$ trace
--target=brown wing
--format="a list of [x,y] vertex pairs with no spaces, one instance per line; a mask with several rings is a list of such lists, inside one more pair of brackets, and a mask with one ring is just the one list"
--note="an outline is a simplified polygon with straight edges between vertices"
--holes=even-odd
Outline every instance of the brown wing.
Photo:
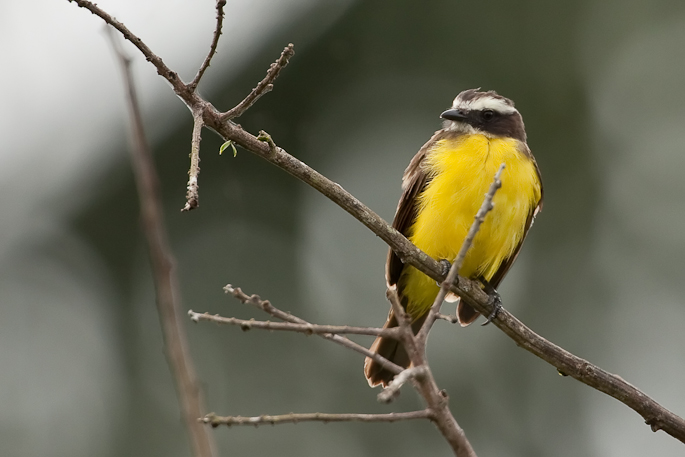
[[503,262],[498,269],[489,282],[496,289],[515,261],[519,253],[536,215],[542,210],[543,204],[543,188],[541,176],[539,168],[529,148],[525,143],[521,143],[521,152],[532,160],[540,183],[540,199],[532,212],[528,216],[521,240],[512,255]]
[[[392,226],[406,237],[410,236],[410,229],[414,222],[416,217],[418,198],[430,180],[422,165],[424,160],[431,151],[436,142],[447,137],[457,135],[453,132],[438,130],[431,138],[418,152],[412,159],[404,173],[402,185],[403,192],[398,204]],[[386,280],[389,286],[397,284],[403,269],[404,265],[398,256],[390,248],[386,264]]]
[[[392,226],[406,236],[410,235],[409,231],[416,217],[417,204],[418,198],[430,179],[423,167],[423,161],[430,154],[435,142],[449,135],[449,133],[442,130],[435,133],[431,139],[425,144],[413,158],[404,173],[402,185],[402,195],[399,202]],[[370,350],[405,368],[410,365],[410,360],[402,344],[397,340],[384,337],[377,337]],[[366,378],[372,387],[379,384],[387,386],[395,375],[370,358],[366,358],[364,368]],[[386,280],[389,286],[396,285],[400,278],[404,265],[391,249],[389,251],[386,266]],[[391,308],[384,328],[391,328],[397,326],[397,321]],[[411,325],[415,334],[423,323],[427,314],[415,320]],[[406,308],[406,298],[402,296],[401,290],[398,290],[401,302]]]

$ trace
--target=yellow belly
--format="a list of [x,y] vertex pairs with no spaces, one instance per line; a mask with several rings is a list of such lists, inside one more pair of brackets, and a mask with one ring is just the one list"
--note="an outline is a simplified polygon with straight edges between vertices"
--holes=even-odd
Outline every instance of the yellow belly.
[[[410,231],[410,241],[434,259],[454,260],[500,165],[504,162],[506,166],[501,178],[502,186],[494,196],[494,208],[487,216],[478,233],[460,271],[460,275],[472,278],[483,277],[487,280],[491,279],[505,259],[511,256],[523,237],[527,218],[540,200],[540,184],[534,163],[517,150],[518,141],[511,139],[494,139],[481,135],[466,135],[453,139],[439,141],[426,159],[425,169],[433,178],[419,198],[417,218]],[[408,300],[408,311],[415,319],[427,312],[435,298],[439,289],[435,281],[412,267],[407,266],[404,270],[400,279],[401,292]]]

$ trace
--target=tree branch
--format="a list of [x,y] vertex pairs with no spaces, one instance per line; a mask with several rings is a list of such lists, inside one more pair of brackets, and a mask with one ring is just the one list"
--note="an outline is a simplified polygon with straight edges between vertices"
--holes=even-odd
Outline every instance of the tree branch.
[[255,329],[288,331],[306,334],[306,335],[321,334],[350,334],[380,336],[391,338],[398,338],[398,332],[393,329],[387,329],[367,327],[342,326],[328,325],[306,324],[283,322],[259,321],[253,319],[245,320],[232,317],[224,317],[217,315],[211,315],[207,313],[199,313],[189,310],[188,315],[193,322],[206,321],[218,324],[225,324],[238,326],[245,331]]
[[157,70],[158,74],[166,79],[172,86],[174,90],[184,101],[188,102],[192,93],[175,72],[169,69],[159,56],[153,53],[149,47],[138,37],[131,32],[126,26],[111,16],[92,2],[84,0],[67,0],[76,4],[80,7],[87,9],[93,14],[99,17],[107,23],[119,31],[125,39],[129,41],[140,50],[145,57]]
[[[247,295],[240,289],[229,284],[224,287],[224,291],[230,294],[243,303],[252,305],[277,318],[287,322],[299,324],[310,325],[310,323],[298,317],[274,307],[268,300],[263,300],[257,295]],[[324,333],[316,335],[329,340],[330,340],[364,355],[372,358],[379,363],[385,368],[398,375],[404,369],[383,357],[352,341],[340,335],[334,334]]]
[[[404,370],[386,359],[364,348],[357,350],[365,355],[380,359],[384,365],[388,364],[394,367],[393,372],[399,375],[399,380],[383,401],[391,401],[399,388],[408,378],[416,381],[417,389],[427,403],[427,414],[452,447],[457,457],[475,457],[475,454],[463,431],[459,426],[449,410],[446,393],[438,388],[428,366],[425,362],[425,352],[417,350],[414,341],[414,335],[394,289],[389,289],[388,297],[398,318],[400,325],[393,337],[399,336],[407,348],[415,368]],[[267,300],[263,300],[255,295],[250,296],[228,284],[224,289],[242,302],[251,304],[280,319],[305,325],[296,328],[299,332],[320,334],[311,330],[317,327],[288,313],[278,310]],[[323,333],[319,335],[342,344],[350,341],[337,335]],[[245,321],[235,320],[231,318],[229,323],[254,325],[255,321]],[[191,319],[197,318],[201,319],[206,315],[190,312]],[[264,323],[259,327],[266,328],[276,325],[273,323]],[[281,330],[295,330],[296,327],[288,328],[279,326]],[[317,413],[304,417],[314,417]],[[378,329],[372,329],[376,333]],[[336,340],[335,337],[342,339]]]
[[189,180],[187,186],[186,204],[181,211],[189,211],[199,206],[199,187],[198,178],[200,170],[199,164],[200,160],[200,153],[201,131],[204,124],[201,110],[193,110],[193,119],[194,123],[192,136],[190,157],[191,161],[189,172]]
[[[390,286],[386,292],[387,297],[390,302],[400,328],[403,343],[412,365],[419,370],[420,376],[413,376],[414,386],[427,405],[427,409],[431,411],[433,422],[451,447],[457,457],[477,457],[463,430],[456,421],[449,408],[449,399],[447,393],[443,390],[439,389],[427,362],[424,347],[419,347],[410,325],[410,321],[401,304],[395,286]],[[387,398],[388,402],[393,398],[392,394]]]
[[204,406],[203,396],[188,348],[187,339],[180,315],[180,293],[174,258],[168,243],[160,201],[158,179],[149,148],[144,134],[142,118],[130,69],[130,61],[124,53],[111,30],[107,30],[120,65],[125,85],[133,139],[132,160],[133,169],[140,202],[143,231],[146,237],[156,291],[158,312],[161,323],[166,357],[173,374],[184,420],[190,436],[193,453],[196,457],[211,457],[216,455],[216,446],[211,436],[204,427],[198,425],[196,418],[203,414]]
[[248,96],[233,108],[222,115],[220,120],[225,121],[239,117],[256,102],[259,98],[273,89],[273,83],[279,75],[281,70],[288,64],[289,60],[294,54],[294,45],[291,43],[284,48],[281,55],[277,61],[271,65],[264,79],[252,90]]
[[251,417],[235,416],[218,416],[212,413],[200,419],[204,423],[216,427],[223,425],[231,426],[236,425],[249,425],[256,426],[268,424],[273,425],[288,423],[296,423],[308,421],[313,421],[326,423],[331,422],[395,422],[404,420],[427,419],[432,419],[430,411],[426,410],[420,410],[417,411],[382,414],[341,414],[319,413],[308,413],[300,414],[292,413],[284,415],[264,415]]
[[455,315],[447,315],[439,313],[437,314],[436,315],[436,319],[444,320],[450,323],[455,324],[459,322],[458,317]]
[[382,403],[390,403],[399,393],[400,388],[407,382],[425,375],[425,366],[419,366],[417,367],[411,367],[406,369],[396,376],[385,389],[382,390],[377,396],[378,401]]
[[210,51],[201,65],[195,77],[188,85],[189,90],[195,91],[206,70],[209,66],[212,58],[215,54],[217,49],[219,39],[222,32],[222,27],[224,16],[224,7],[226,4],[226,0],[217,0],[216,5],[217,16],[216,19],[216,25],[213,36],[212,42],[210,46]]

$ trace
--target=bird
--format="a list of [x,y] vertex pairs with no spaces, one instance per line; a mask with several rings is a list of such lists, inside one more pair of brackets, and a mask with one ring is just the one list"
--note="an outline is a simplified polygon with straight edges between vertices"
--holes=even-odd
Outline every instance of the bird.
[[[517,258],[527,234],[543,205],[543,188],[539,167],[529,147],[522,117],[511,100],[492,91],[482,91],[478,88],[465,90],[458,94],[451,107],[442,113],[443,125],[418,152],[410,162],[403,175],[402,192],[392,226],[429,256],[447,266],[456,257],[500,165],[505,164],[501,179],[501,187],[493,197],[493,208],[485,218],[459,271],[460,276],[480,280],[485,290],[498,296],[496,289]],[[396,288],[400,302],[411,320],[412,331],[416,334],[421,327],[439,290],[439,285],[432,279],[412,266],[406,264],[390,249],[387,257],[385,274],[387,288]],[[404,368],[411,366],[407,352],[398,340],[379,336],[371,347],[371,351]],[[368,356],[364,365],[364,372],[370,386],[388,385],[396,375]],[[477,311],[454,295],[451,301],[457,301],[457,318],[462,327],[469,325],[480,315]],[[384,328],[398,327],[398,320],[391,308]]]

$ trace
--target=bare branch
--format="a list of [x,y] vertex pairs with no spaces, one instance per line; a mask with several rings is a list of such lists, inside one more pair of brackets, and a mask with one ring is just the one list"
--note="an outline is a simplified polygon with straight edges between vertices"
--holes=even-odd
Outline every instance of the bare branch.
[[412,365],[416,367],[420,367],[425,364],[425,354],[422,348],[417,347],[416,340],[411,327],[411,318],[406,312],[402,305],[398,295],[396,286],[392,285],[387,288],[386,293],[386,297],[390,303],[393,312],[398,323],[398,328],[400,331],[400,339],[408,355]]
[[[375,359],[380,357],[382,363],[386,366],[391,365],[394,373],[399,374],[404,373],[405,383],[407,379],[416,379],[419,392],[425,400],[431,413],[431,419],[452,447],[458,457],[475,457],[473,450],[465,436],[463,431],[456,422],[449,409],[446,394],[438,389],[429,367],[425,363],[425,355],[422,351],[418,351],[414,343],[414,336],[405,313],[400,304],[395,289],[391,287],[387,294],[400,323],[398,328],[400,337],[408,349],[412,362],[416,368],[408,372],[396,365],[362,347],[362,351],[343,343],[351,341],[338,335],[322,334],[324,338],[331,339]],[[305,321],[288,313],[278,310],[267,300],[263,300],[256,295],[248,295],[229,284],[223,289],[244,303],[251,304],[280,319],[301,324],[312,325]],[[388,402],[395,396],[392,389],[388,395]]]
[[[410,325],[410,319],[401,305],[396,286],[391,286],[386,290],[386,295],[391,305],[401,331],[402,341],[413,366],[418,369],[419,376],[413,376],[415,388],[425,401],[428,409],[432,412],[433,422],[451,447],[457,457],[477,457],[463,430],[458,424],[452,414],[448,404],[448,397],[445,391],[439,389],[436,383],[429,366],[426,361],[425,347],[419,347]],[[387,401],[391,401],[395,394],[391,392],[388,396]]]
[[180,293],[173,255],[169,246],[159,194],[158,179],[149,148],[145,136],[135,88],[130,70],[130,61],[121,48],[115,37],[108,27],[108,33],[120,65],[125,85],[133,135],[132,164],[140,201],[143,229],[147,242],[157,296],[157,308],[162,327],[166,356],[174,377],[184,420],[189,433],[194,455],[198,457],[211,457],[216,455],[216,446],[211,436],[204,427],[198,426],[197,418],[203,416],[204,404],[202,392],[188,348],[187,338],[180,316]]
[[[431,419],[451,446],[458,457],[475,457],[475,454],[463,431],[456,422],[449,409],[446,394],[438,389],[429,367],[425,363],[425,354],[417,350],[414,341],[414,337],[407,317],[402,309],[394,289],[388,289],[388,297],[400,321],[399,335],[409,349],[410,356],[415,367],[409,370],[404,370],[381,357],[381,360],[397,368],[394,372],[400,375],[395,387],[390,389],[387,393],[388,401],[392,399],[402,383],[409,379],[415,379],[417,383],[417,388],[426,401]],[[250,296],[228,284],[224,289],[242,302],[251,304],[280,319],[304,325],[297,330],[305,332],[311,331],[312,325],[293,315],[276,309],[269,301],[263,300],[255,295]],[[350,341],[337,335],[324,333],[320,336],[331,339],[342,344]],[[189,313],[192,319],[203,316],[196,313]],[[233,322],[252,325],[254,321]],[[367,355],[372,353],[365,348],[361,352]],[[263,328],[270,327],[264,324]]]
[[446,391],[439,389],[428,365],[424,365],[425,370],[421,377],[416,377],[415,385],[417,390],[426,402],[433,416],[432,420],[435,425],[451,447],[457,457],[477,457],[463,430],[458,424],[454,418],[449,407],[449,398]]
[[294,45],[291,43],[284,48],[281,55],[277,61],[271,65],[264,79],[252,90],[248,96],[232,109],[221,115],[221,120],[224,121],[239,117],[256,102],[259,98],[273,89],[273,83],[278,76],[281,70],[288,64],[289,60],[294,54]]
[[[313,187],[349,213],[376,234],[393,249],[404,262],[424,272],[429,276],[442,282],[444,278],[441,266],[434,260],[421,251],[374,212],[349,193],[339,184],[333,182],[299,160],[290,155],[280,147],[275,148],[247,132],[237,125],[231,122],[224,122],[219,112],[207,104],[204,118],[206,125],[219,133],[224,139],[229,140],[273,164]],[[470,287],[479,287],[478,282],[460,278],[465,290]],[[469,293],[474,299],[478,300],[473,293]],[[488,306],[486,300],[482,306]],[[484,292],[483,297],[487,296]]]
[[191,99],[190,95],[192,93],[175,72],[168,68],[161,58],[154,54],[151,50],[140,38],[135,35],[122,23],[118,21],[92,2],[84,0],[67,0],[76,4],[80,7],[87,9],[93,14],[99,17],[107,23],[119,31],[125,39],[129,41],[140,50],[145,57],[157,70],[158,74],[166,79],[172,86],[175,92],[186,102]]
[[199,187],[198,178],[200,170],[199,164],[200,160],[200,153],[201,131],[204,124],[201,110],[194,110],[193,115],[194,124],[192,136],[190,157],[191,161],[189,172],[189,180],[187,186],[186,204],[181,211],[189,211],[199,206]]
[[216,26],[214,31],[212,43],[211,43],[209,52],[199,69],[197,74],[188,86],[191,91],[195,91],[204,73],[209,66],[212,58],[216,52],[220,36],[222,32],[222,27],[224,16],[224,7],[226,4],[226,0],[217,0],[216,5],[217,16],[216,19]]
[[464,240],[460,249],[452,264],[447,276],[443,282],[426,319],[422,327],[417,335],[417,344],[421,347],[425,346],[428,334],[436,319],[442,304],[447,294],[457,278],[462,265],[467,254],[487,214],[493,207],[492,201],[497,190],[501,188],[501,175],[505,167],[505,163],[502,163],[495,175],[489,190],[486,194],[483,202],[476,215],[467,235]]
[[455,324],[459,322],[458,317],[455,315],[447,315],[439,313],[437,314],[436,315],[436,319],[444,320],[453,324]]
[[403,371],[393,379],[387,387],[378,394],[377,398],[380,403],[390,403],[399,393],[400,388],[407,382],[413,379],[420,378],[421,376],[425,376],[425,367],[421,366],[416,367],[411,367]]
[[365,327],[322,325],[307,323],[274,322],[268,321],[246,320],[230,317],[224,317],[217,315],[211,315],[207,313],[199,313],[189,310],[188,315],[193,322],[205,321],[238,326],[245,331],[254,329],[289,331],[301,333],[308,335],[319,334],[352,334],[378,336],[382,336],[390,338],[398,338],[398,334],[397,329],[388,329]]
[[250,417],[236,416],[230,416],[224,417],[213,414],[209,414],[200,420],[206,424],[216,427],[223,425],[231,426],[236,425],[251,425],[255,426],[264,425],[272,425],[290,423],[296,423],[308,421],[313,421],[326,423],[331,422],[348,422],[352,421],[361,422],[395,422],[404,420],[427,419],[432,419],[430,411],[426,410],[421,410],[417,411],[382,414],[341,414],[319,413],[308,413],[298,414],[294,413],[282,415],[266,415]]
[[[224,287],[224,291],[230,294],[243,303],[252,305],[275,317],[284,321],[299,324],[311,325],[310,323],[298,317],[274,307],[268,300],[263,300],[257,295],[247,295],[240,289],[229,284]],[[385,368],[397,374],[404,370],[403,368],[391,362],[383,357],[352,341],[345,337],[335,334],[323,333],[325,334],[316,334],[323,338],[330,340],[373,359],[379,363]]]

